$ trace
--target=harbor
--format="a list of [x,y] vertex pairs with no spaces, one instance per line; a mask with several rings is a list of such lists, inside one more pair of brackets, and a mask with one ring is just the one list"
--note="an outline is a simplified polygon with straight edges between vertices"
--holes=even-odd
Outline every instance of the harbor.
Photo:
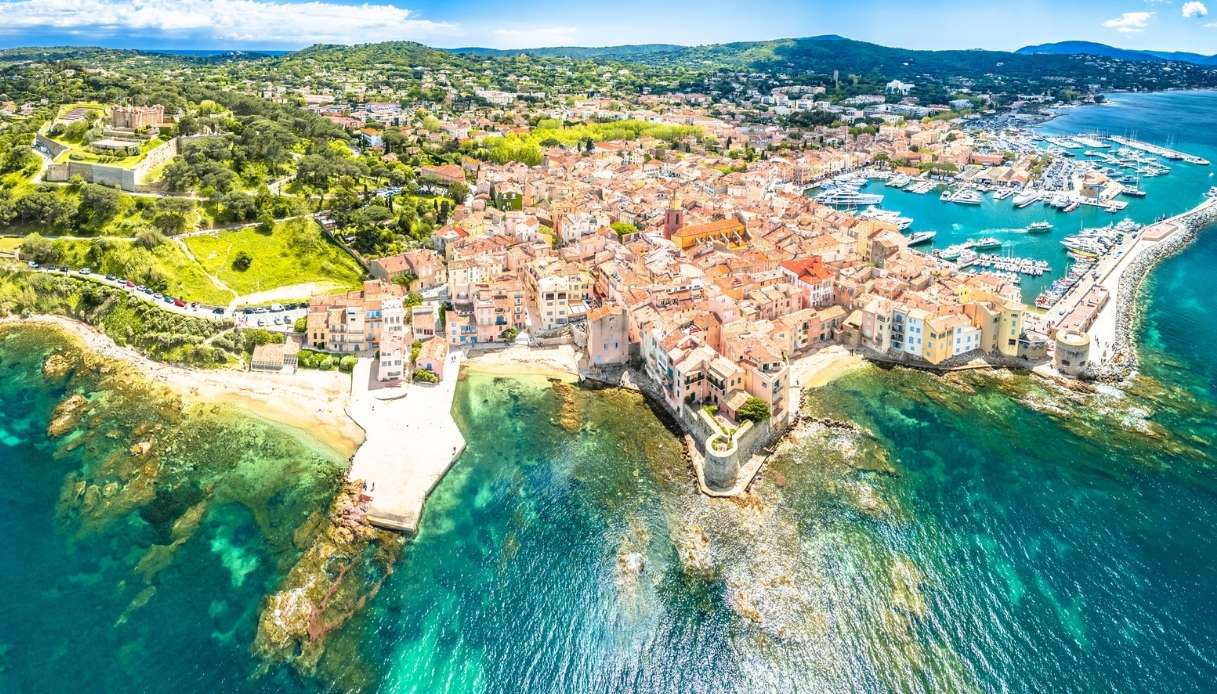
[[[874,166],[831,178],[810,194],[839,208],[859,210],[859,216],[891,224],[906,234],[910,245],[973,271],[997,273],[1019,283],[1024,302],[1043,310],[1054,305],[1092,270],[1097,257],[1106,251],[1100,230],[1113,229],[1123,223],[1145,225],[1176,214],[1181,196],[1202,194],[1217,183],[1208,161],[1215,153],[1194,145],[1160,146],[1150,141],[1174,141],[1170,134],[1141,139],[1107,134],[1103,127],[1089,126],[1079,131],[1063,117],[1026,129],[998,127],[985,131],[992,148],[1016,154],[1042,158],[1042,171],[1027,185],[1004,182],[1002,168],[967,167],[953,175]],[[1067,114],[1088,114],[1084,108]]]

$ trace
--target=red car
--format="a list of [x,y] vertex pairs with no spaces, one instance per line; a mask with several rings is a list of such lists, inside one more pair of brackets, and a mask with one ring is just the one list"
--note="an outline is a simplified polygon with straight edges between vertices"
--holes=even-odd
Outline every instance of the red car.
[[180,298],[175,298],[173,302],[175,306],[180,307],[185,307],[187,303]]

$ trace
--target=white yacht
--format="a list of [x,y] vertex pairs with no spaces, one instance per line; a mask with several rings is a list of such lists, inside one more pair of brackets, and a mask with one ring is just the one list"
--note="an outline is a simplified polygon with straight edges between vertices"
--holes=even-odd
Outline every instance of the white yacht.
[[851,206],[877,205],[883,201],[883,195],[864,193],[855,190],[843,188],[834,188],[823,191],[814,198],[819,203],[828,205]]
[[1017,208],[1025,207],[1035,202],[1040,199],[1039,193],[1032,191],[1023,191],[1014,196],[1013,201],[1013,205]]

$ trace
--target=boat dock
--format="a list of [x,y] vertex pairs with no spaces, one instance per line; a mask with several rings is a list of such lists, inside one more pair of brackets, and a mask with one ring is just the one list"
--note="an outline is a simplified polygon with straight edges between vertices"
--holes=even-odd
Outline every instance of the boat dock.
[[1199,165],[1209,165],[1208,161],[1202,158],[1172,149],[1139,141],[1131,138],[1119,136],[1111,136],[1107,139],[1130,148],[1139,150],[1171,160],[1179,160]]
[[365,431],[366,439],[354,456],[347,479],[363,481],[368,502],[367,519],[380,528],[416,533],[427,496],[465,449],[465,441],[451,414],[462,357],[460,352],[449,353],[442,380],[435,385],[414,383],[385,389],[373,380],[373,359],[361,357],[353,373],[351,399],[347,413]]

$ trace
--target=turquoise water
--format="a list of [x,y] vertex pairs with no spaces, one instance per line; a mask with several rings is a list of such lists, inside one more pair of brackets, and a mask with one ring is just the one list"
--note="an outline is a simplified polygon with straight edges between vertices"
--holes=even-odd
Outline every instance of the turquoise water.
[[[674,692],[703,691],[1211,691],[1217,678],[1217,534],[1217,491],[1212,444],[1217,438],[1217,369],[1209,355],[1217,328],[1208,318],[1217,288],[1217,234],[1209,233],[1154,272],[1144,294],[1143,375],[1127,391],[1071,392],[1031,378],[987,373],[946,377],[867,367],[813,392],[806,413],[841,425],[808,424],[773,458],[745,500],[710,500],[696,494],[677,439],[636,394],[572,388],[543,379],[466,375],[453,410],[470,446],[429,500],[421,527],[378,592],[331,632],[316,668],[273,664],[253,647],[266,597],[281,590],[309,543],[304,532],[335,495],[341,462],[292,434],[225,411],[196,411],[114,374],[82,366],[61,380],[42,376],[43,355],[65,349],[63,339],[25,330],[0,334],[0,501],[0,531],[9,543],[0,559],[0,586],[12,598],[0,605],[0,691],[68,691],[87,681],[97,691]],[[90,396],[87,412],[59,439],[45,436],[54,406],[76,391]],[[137,440],[154,443],[143,457],[128,450]],[[1115,106],[1069,113],[1120,113]]]
[[[920,249],[943,248],[969,239],[990,236],[1003,240],[1003,248],[991,252],[1047,260],[1054,272],[1038,277],[1024,277],[1022,284],[1024,299],[1029,302],[1052,281],[1063,274],[1070,261],[1059,240],[1084,228],[1109,225],[1126,217],[1145,224],[1198,205],[1208,188],[1217,184],[1217,165],[1201,166],[1163,160],[1172,169],[1168,175],[1141,178],[1141,187],[1148,194],[1143,198],[1120,197],[1130,205],[1116,214],[1085,205],[1068,214],[1039,202],[1015,209],[1011,199],[995,200],[987,193],[980,205],[962,205],[940,201],[936,192],[921,195],[884,186],[882,182],[872,181],[863,190],[884,195],[881,208],[898,211],[915,220],[909,231],[935,230],[938,234],[933,241]],[[1180,92],[1160,94],[1111,94],[1107,105],[1073,108],[1036,129],[1045,135],[1101,134],[1130,136],[1154,144],[1166,145],[1217,162],[1217,142],[1213,139],[1213,113],[1217,112],[1217,92]],[[1026,227],[1036,221],[1050,221],[1055,229],[1045,234],[1026,234]],[[1074,151],[1085,160],[1082,149]]]

